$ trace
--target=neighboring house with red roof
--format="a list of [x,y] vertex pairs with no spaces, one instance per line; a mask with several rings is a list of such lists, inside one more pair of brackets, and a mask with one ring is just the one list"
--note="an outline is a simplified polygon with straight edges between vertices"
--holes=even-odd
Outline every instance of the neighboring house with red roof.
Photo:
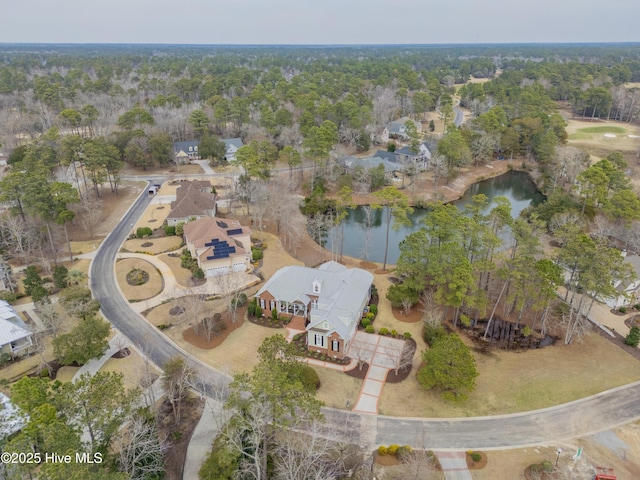
[[251,230],[247,227],[241,225],[238,221],[213,217],[204,217],[184,225],[184,234],[185,242],[191,254],[195,258],[207,277],[213,277],[226,274],[232,271],[243,272],[249,270],[251,266]]
[[31,337],[32,333],[13,307],[6,301],[0,299],[0,353],[6,353],[12,355],[17,355],[23,350],[31,346],[32,342]]
[[277,271],[255,295],[259,306],[268,314],[275,308],[281,316],[298,317],[305,319],[308,347],[310,351],[319,352],[335,358],[344,358],[370,299],[372,285],[374,278],[370,272],[357,268],[348,268],[334,261],[329,261],[316,268],[297,266],[287,266]]
[[180,187],[176,190],[176,200],[171,203],[171,210],[166,219],[167,225],[176,225],[181,222],[186,223],[193,219],[198,219],[206,216],[211,217],[215,216],[216,212],[216,194],[212,192],[213,187],[209,181],[187,181],[181,183]]

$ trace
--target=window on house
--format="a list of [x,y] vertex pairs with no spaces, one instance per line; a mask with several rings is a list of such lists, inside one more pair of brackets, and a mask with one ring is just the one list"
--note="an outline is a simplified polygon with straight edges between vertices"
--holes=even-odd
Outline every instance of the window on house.
[[338,340],[333,340],[332,343],[332,350],[336,352],[339,352],[339,345],[340,345]]
[[260,305],[262,309],[265,309],[266,307],[266,303],[264,299],[260,298]]
[[313,299],[312,302],[312,306],[315,308],[317,308],[318,304],[318,300],[317,299]]
[[314,337],[314,343],[316,346],[320,346],[324,347],[324,337],[323,335],[315,334]]
[[269,303],[270,305],[270,310],[273,310],[275,307],[275,303],[272,299]]

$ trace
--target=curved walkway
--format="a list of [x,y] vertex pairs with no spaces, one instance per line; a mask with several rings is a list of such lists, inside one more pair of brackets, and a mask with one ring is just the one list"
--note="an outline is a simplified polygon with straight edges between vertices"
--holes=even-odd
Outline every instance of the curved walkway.
[[[323,409],[326,420],[333,428],[333,434],[353,438],[353,431],[360,435],[355,441],[363,446],[371,446],[396,443],[410,445],[419,448],[463,450],[468,449],[484,450],[537,445],[591,434],[640,419],[640,381],[570,403],[536,411],[492,417],[441,419],[407,418],[368,415],[328,408]],[[114,264],[120,246],[130,231],[130,224],[141,216],[150,200],[143,195],[134,204],[102,244],[91,266],[90,283],[92,290],[101,303],[104,316],[155,364],[162,365],[169,359],[176,356],[184,357],[194,369],[204,392],[213,398],[222,398],[230,377],[195,358],[174,343],[131,309],[131,305],[121,296],[115,279]]]
[[[164,286],[163,291],[151,298],[137,302],[131,303],[131,309],[139,313],[161,304],[174,298],[184,296],[193,295],[194,293],[212,295],[222,294],[224,290],[223,286],[217,283],[214,278],[210,278],[201,286],[190,288],[184,287],[178,283],[171,268],[157,256],[137,253],[118,253],[116,259],[131,258],[135,258],[144,260],[150,263],[161,272],[164,282]],[[242,288],[246,288],[252,285],[259,283],[259,278],[253,274],[242,273]]]

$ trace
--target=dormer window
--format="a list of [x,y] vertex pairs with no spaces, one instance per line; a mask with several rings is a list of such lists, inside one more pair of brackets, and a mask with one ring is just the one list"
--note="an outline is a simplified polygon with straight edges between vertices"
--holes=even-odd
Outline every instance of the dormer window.
[[190,146],[189,149],[190,152],[193,151],[193,147]]
[[319,281],[315,280],[312,285],[314,295],[315,294],[319,294],[321,290],[321,286]]

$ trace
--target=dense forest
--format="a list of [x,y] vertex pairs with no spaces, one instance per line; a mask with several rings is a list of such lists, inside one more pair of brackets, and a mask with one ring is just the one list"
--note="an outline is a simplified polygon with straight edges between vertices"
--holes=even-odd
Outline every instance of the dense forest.
[[[632,174],[637,171],[640,148],[595,152],[569,142],[568,122],[574,119],[634,127],[640,122],[640,44],[331,46],[13,45],[0,45],[0,144],[7,163],[0,180],[0,201],[8,208],[0,217],[0,247],[4,262],[27,265],[36,259],[50,272],[64,244],[73,258],[67,228],[74,222],[92,238],[100,220],[101,196],[118,193],[124,174],[171,166],[176,160],[173,142],[198,139],[201,154],[214,168],[225,165],[223,139],[240,137],[244,143],[231,164],[242,169],[228,203],[261,230],[266,223],[293,254],[306,233],[337,229],[357,200],[375,208],[387,207],[386,230],[404,224],[413,206],[429,207],[421,229],[404,239],[394,275],[403,280],[388,289],[387,300],[408,311],[419,303],[424,307],[425,340],[430,346],[445,336],[444,319],[454,327],[482,328],[483,336],[491,335],[492,322],[509,321],[523,338],[543,338],[550,333],[558,340],[571,344],[588,327],[584,315],[597,299],[616,296],[615,282],[633,276],[619,251],[640,252],[640,201]],[[506,198],[490,207],[487,197],[477,195],[463,212],[433,193],[461,174],[500,161],[530,173],[547,200],[513,220]],[[245,457],[247,434],[265,419],[241,415],[226,434],[233,443],[214,444],[214,453],[205,467],[214,478],[230,478],[241,465],[260,479],[271,469],[284,469],[286,441],[265,429],[249,450],[265,449],[250,462]],[[432,152],[424,169],[406,168],[401,189],[394,186],[382,167],[346,169],[340,158],[405,148],[415,156],[424,142]],[[251,376],[236,377],[233,408],[249,411],[249,399],[237,392],[262,392],[264,383],[287,377],[289,365],[271,350],[285,346],[261,346],[261,363]],[[336,478],[359,466],[349,464],[347,454],[326,444],[320,460],[302,462],[325,470],[340,465]],[[311,392],[291,390],[278,420],[286,427],[303,392],[313,421],[318,407]],[[64,404],[75,392],[65,390],[42,399],[72,419],[79,414]],[[406,119],[406,135],[381,141],[381,133],[393,120]],[[106,450],[115,431],[109,423],[103,442],[95,445],[96,452]],[[461,106],[469,120],[453,122]],[[505,230],[512,232],[507,246],[500,238]],[[23,381],[25,391],[42,389]],[[164,372],[165,383],[171,387],[171,373]],[[282,399],[262,399],[269,407]],[[559,300],[558,289],[565,286],[567,294]],[[17,403],[27,409],[26,393]],[[45,446],[55,438],[37,439]],[[154,466],[161,452],[153,450]]]

